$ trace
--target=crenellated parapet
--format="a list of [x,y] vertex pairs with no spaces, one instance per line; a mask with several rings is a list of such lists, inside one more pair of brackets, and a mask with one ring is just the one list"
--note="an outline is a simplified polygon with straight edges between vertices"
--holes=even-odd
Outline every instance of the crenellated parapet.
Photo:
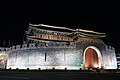
[[0,47],[0,51],[9,51],[10,49],[11,48]]
[[115,51],[115,48],[111,46],[106,45],[105,48],[106,46],[106,50],[113,51]]
[[[47,47],[45,48],[49,47],[53,47],[54,49],[54,47],[58,48],[56,47],[60,48],[60,47],[64,48],[65,47],[69,47],[69,48],[71,47],[75,47],[75,44],[71,43],[61,42],[52,42],[44,43],[46,42],[43,42],[39,43],[32,43],[19,45],[13,46],[6,50],[18,50],[27,49],[36,48],[40,48],[45,47],[43,48]],[[2,52],[5,48],[1,48]]]
[[0,47],[0,51],[5,51],[5,48],[4,47]]
[[115,48],[111,46],[105,45],[105,53],[103,55],[103,60],[105,67],[105,69],[108,69],[117,68],[117,63],[116,65],[117,62],[115,50]]

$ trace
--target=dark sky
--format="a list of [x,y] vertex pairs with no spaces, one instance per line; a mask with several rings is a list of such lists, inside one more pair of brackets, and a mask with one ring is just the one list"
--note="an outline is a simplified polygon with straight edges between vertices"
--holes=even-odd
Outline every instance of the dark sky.
[[[100,32],[104,32],[107,33],[107,36],[105,40],[106,42],[106,44],[108,44],[116,48],[116,52],[120,52],[119,50],[120,46],[120,41],[119,36],[120,32],[119,30],[120,22],[119,7],[117,2],[112,1],[108,0],[104,1],[94,1],[70,2],[57,2],[59,1],[53,2],[31,2],[33,3],[25,2],[4,2],[0,9],[0,39],[1,43],[0,45],[3,46],[3,41],[6,40],[16,41],[16,44],[21,44],[22,42],[25,30],[27,30],[29,22],[30,23],[43,24],[67,27],[72,28],[77,28],[88,29]],[[8,44],[7,42],[6,44]]]

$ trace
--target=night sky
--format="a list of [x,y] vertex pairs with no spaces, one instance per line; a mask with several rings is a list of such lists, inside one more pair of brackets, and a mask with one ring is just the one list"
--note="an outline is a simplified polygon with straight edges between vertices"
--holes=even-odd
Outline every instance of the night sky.
[[[105,43],[114,47],[115,47],[116,51],[116,52],[120,52],[119,47],[120,49],[120,28],[119,30],[120,22],[119,7],[117,2],[113,2],[109,0],[107,1],[96,1],[90,2],[92,1],[72,2],[59,2],[57,1],[53,3],[54,2],[34,2],[30,3],[26,2],[19,2],[13,3],[7,2],[3,3],[3,4],[0,9],[0,44],[1,46],[6,46],[8,45],[8,41],[14,42],[16,44],[22,44],[23,37],[25,37],[25,32],[28,28],[28,24],[30,23],[37,24],[45,24],[55,26],[66,27],[76,29],[76,28],[87,29],[96,31],[101,32],[105,32],[107,35],[108,36],[104,39]],[[2,43],[5,41],[6,41],[5,45]]]

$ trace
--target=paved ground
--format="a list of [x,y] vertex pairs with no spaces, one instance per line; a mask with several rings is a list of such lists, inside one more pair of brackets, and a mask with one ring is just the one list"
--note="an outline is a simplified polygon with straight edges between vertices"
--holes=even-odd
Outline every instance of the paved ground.
[[43,70],[45,71],[41,70],[39,71],[35,71],[19,70],[0,70],[0,80],[120,80],[120,73],[112,72],[110,73],[109,71],[101,72],[88,71],[82,70],[69,71],[65,70]]

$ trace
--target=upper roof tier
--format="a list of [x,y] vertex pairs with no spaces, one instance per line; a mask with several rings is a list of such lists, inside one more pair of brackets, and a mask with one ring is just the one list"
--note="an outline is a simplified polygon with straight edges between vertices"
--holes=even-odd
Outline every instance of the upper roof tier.
[[76,30],[64,27],[60,27],[47,25],[43,24],[30,24],[29,22],[29,26],[36,27],[36,28],[45,29],[58,31],[67,32],[71,32],[76,31]]
[[86,36],[91,37],[106,37],[106,33],[96,32],[91,30],[77,29],[72,29],[65,27],[61,27],[53,26],[42,24],[30,24],[29,22],[29,27],[35,27],[35,29],[42,29],[49,30],[62,32],[66,32],[71,33],[72,31],[73,34],[77,34],[77,33],[83,36],[85,36],[88,37]]

